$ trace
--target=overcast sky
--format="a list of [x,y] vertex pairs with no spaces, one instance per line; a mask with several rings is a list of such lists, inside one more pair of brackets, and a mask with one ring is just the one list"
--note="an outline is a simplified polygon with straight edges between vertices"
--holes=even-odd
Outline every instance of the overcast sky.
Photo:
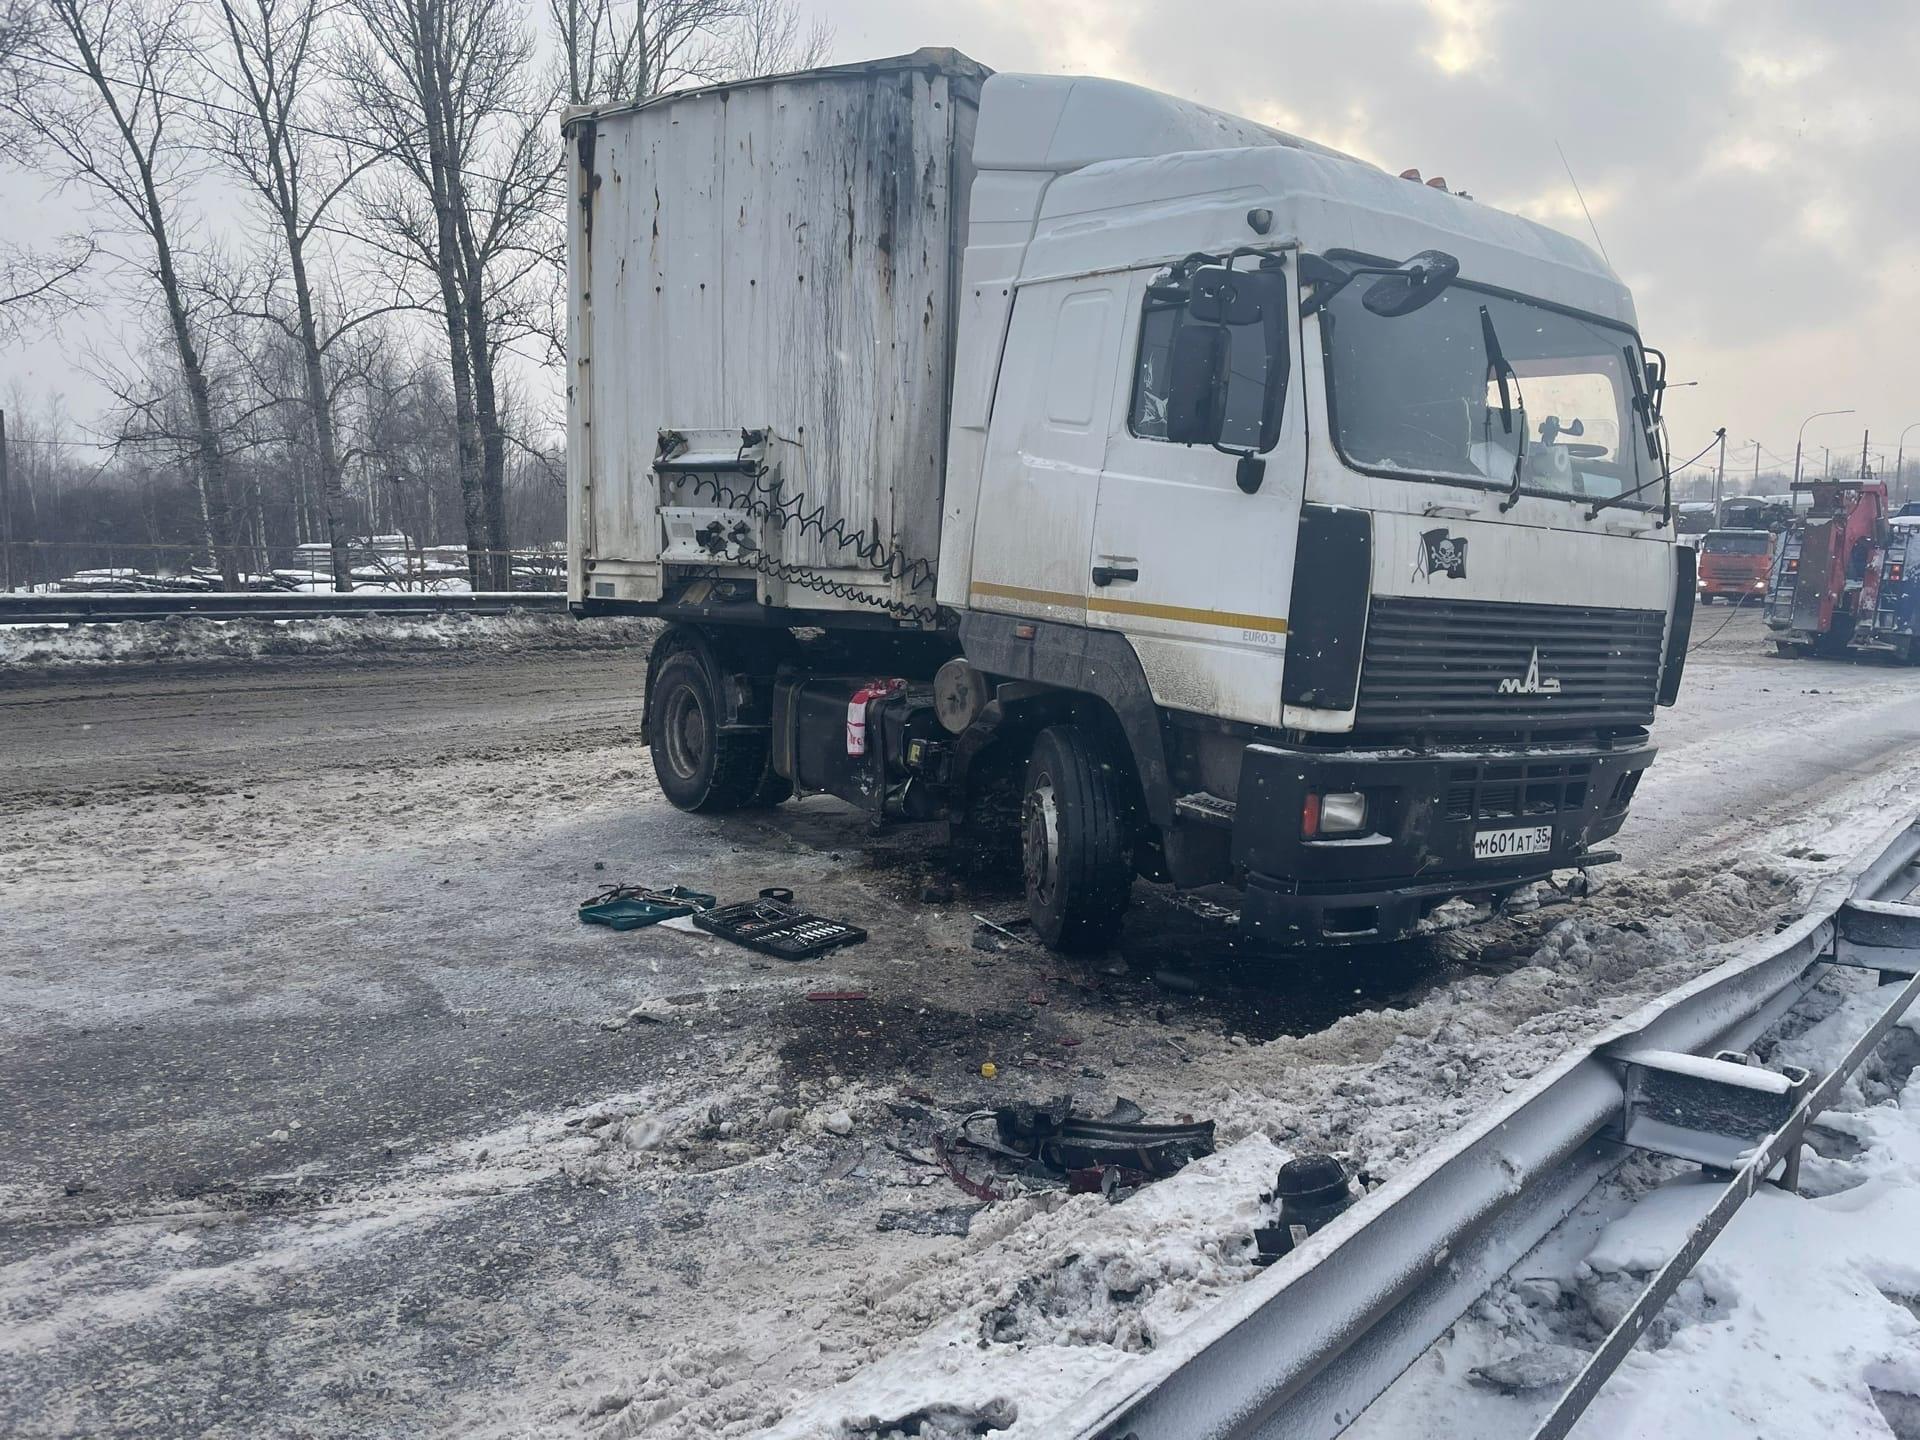
[[[1811,411],[1850,405],[1858,415],[1813,422],[1807,443],[1858,450],[1863,425],[1890,451],[1901,428],[1920,419],[1920,63],[1920,5],[1910,0],[1532,0],[1217,0],[1194,6],[1126,0],[813,0],[836,30],[835,59],[851,60],[951,44],[994,69],[1097,73],[1145,84],[1296,131],[1397,171],[1413,165],[1479,198],[1593,239],[1554,145],[1564,147],[1612,263],[1635,293],[1645,339],[1670,354],[1674,380],[1699,383],[1671,394],[1668,411],[1677,460],[1728,427],[1731,471],[1751,468],[1753,438],[1790,461],[1797,424]],[[72,334],[0,357],[0,391],[17,378],[39,392],[62,389],[83,420],[98,403],[97,390],[71,365]],[[0,181],[0,213],[19,234],[57,233],[57,217],[30,213],[42,189]],[[111,313],[84,326],[94,333],[111,327]]]

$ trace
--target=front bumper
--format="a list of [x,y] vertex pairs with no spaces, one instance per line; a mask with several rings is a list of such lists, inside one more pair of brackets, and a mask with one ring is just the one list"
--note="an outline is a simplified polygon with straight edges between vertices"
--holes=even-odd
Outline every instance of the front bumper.
[[[1652,762],[1656,749],[1642,734],[1609,746],[1537,747],[1452,753],[1332,752],[1268,745],[1251,745],[1243,754],[1232,853],[1248,876],[1241,925],[1243,936],[1259,945],[1288,946],[1389,941],[1410,934],[1435,906],[1450,898],[1488,899],[1582,862],[1594,845],[1619,831],[1642,771]],[[1358,791],[1368,795],[1368,833],[1333,839],[1303,840],[1301,820],[1306,795]],[[1544,852],[1502,859],[1475,859],[1474,844],[1478,832],[1551,828],[1551,846]]]

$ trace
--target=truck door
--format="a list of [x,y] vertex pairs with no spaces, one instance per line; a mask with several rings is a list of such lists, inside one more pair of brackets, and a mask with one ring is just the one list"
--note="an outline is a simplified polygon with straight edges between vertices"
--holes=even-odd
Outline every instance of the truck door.
[[1093,523],[1113,401],[1111,379],[1121,325],[1122,280],[1107,275],[1022,285],[1015,297],[990,422],[976,523],[969,602],[976,609],[1015,612],[1078,625],[1086,621]]
[[1265,474],[1251,495],[1237,481],[1237,457],[1212,447],[1171,443],[1165,437],[1168,375],[1175,334],[1189,320],[1185,307],[1163,301],[1154,269],[1129,275],[1123,364],[1094,525],[1087,623],[1126,632],[1160,703],[1264,726],[1282,722],[1281,674],[1305,469],[1302,387],[1292,382],[1299,334],[1297,288],[1287,268],[1262,272],[1252,290],[1259,298],[1231,324],[1222,445],[1264,452]]

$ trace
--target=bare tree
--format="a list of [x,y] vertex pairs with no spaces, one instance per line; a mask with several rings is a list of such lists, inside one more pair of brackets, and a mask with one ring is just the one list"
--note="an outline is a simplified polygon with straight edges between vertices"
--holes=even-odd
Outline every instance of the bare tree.
[[[52,248],[34,248],[0,240],[0,344],[17,339],[24,329],[47,321],[83,303],[84,295],[75,282],[97,253],[97,243],[90,235],[68,235]],[[23,162],[32,148],[30,129],[17,118],[33,87],[32,54],[45,31],[44,14],[28,0],[0,0],[0,158]]]
[[349,0],[361,27],[347,75],[358,112],[396,156],[398,173],[368,187],[367,211],[392,253],[432,276],[446,333],[473,583],[502,589],[511,583],[504,490],[506,441],[501,425],[497,367],[505,346],[531,332],[535,297],[530,280],[544,260],[537,240],[555,202],[556,149],[546,131],[556,97],[537,65],[533,38],[511,0]]
[[189,32],[185,0],[43,0],[47,24],[24,37],[20,55],[45,71],[71,78],[0,92],[0,103],[34,143],[56,156],[64,182],[81,185],[142,247],[141,258],[120,257],[155,280],[185,392],[187,425],[192,435],[207,544],[228,585],[238,583],[224,455],[209,382],[193,324],[182,274],[182,239],[193,227],[182,219],[182,200],[201,162],[180,111],[193,84],[197,39]]
[[[299,348],[303,397],[336,590],[352,589],[343,476],[332,403],[328,361],[336,343],[362,323],[397,306],[398,300],[351,309],[339,302],[323,308],[315,263],[327,263],[326,232],[331,214],[359,175],[385,155],[373,144],[355,147],[349,137],[329,140],[316,112],[327,96],[323,54],[334,0],[217,0],[224,50],[215,72],[231,104],[208,105],[202,115],[212,148],[259,202],[272,225],[277,258],[251,296],[233,296],[237,310],[277,326]],[[292,307],[277,299],[282,264]]]
[[820,22],[805,24],[793,0],[547,0],[549,16],[561,50],[565,94],[570,104],[635,102],[685,86],[802,68],[818,63],[830,46],[831,32]]

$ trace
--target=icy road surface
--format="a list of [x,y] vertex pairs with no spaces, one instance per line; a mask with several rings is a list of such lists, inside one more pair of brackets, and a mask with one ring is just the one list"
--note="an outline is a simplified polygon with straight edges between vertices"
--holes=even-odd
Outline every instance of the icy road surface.
[[[48,674],[0,669],[0,934],[0,1373],[0,1434],[742,1436],[790,1417],[803,1433],[896,1417],[942,1395],[1028,1437],[1074,1392],[1248,1274],[1252,1202],[1286,1149],[1331,1147],[1382,1175],[1556,1055],[1573,1037],[1715,962],[1716,948],[1772,927],[1805,885],[1917,794],[1920,670],[1772,659],[1745,616],[1700,652],[1622,843],[1629,862],[1593,902],[1322,969],[1256,979],[1212,967],[1219,929],[1142,891],[1121,955],[1099,963],[973,948],[973,911],[1003,916],[1018,900],[989,881],[949,882],[914,831],[870,842],[863,821],[830,801],[788,806],[767,820],[698,821],[664,805],[636,744],[642,654],[470,647],[438,655],[317,656]],[[1091,1197],[971,1200],[927,1164],[919,1114],[1068,1090],[1218,1119],[1222,1154],[1116,1210]],[[614,880],[687,883],[737,898],[774,883],[873,932],[868,944],[791,967],[696,936],[582,928],[573,907]],[[1177,965],[1198,993],[1153,979]]]

